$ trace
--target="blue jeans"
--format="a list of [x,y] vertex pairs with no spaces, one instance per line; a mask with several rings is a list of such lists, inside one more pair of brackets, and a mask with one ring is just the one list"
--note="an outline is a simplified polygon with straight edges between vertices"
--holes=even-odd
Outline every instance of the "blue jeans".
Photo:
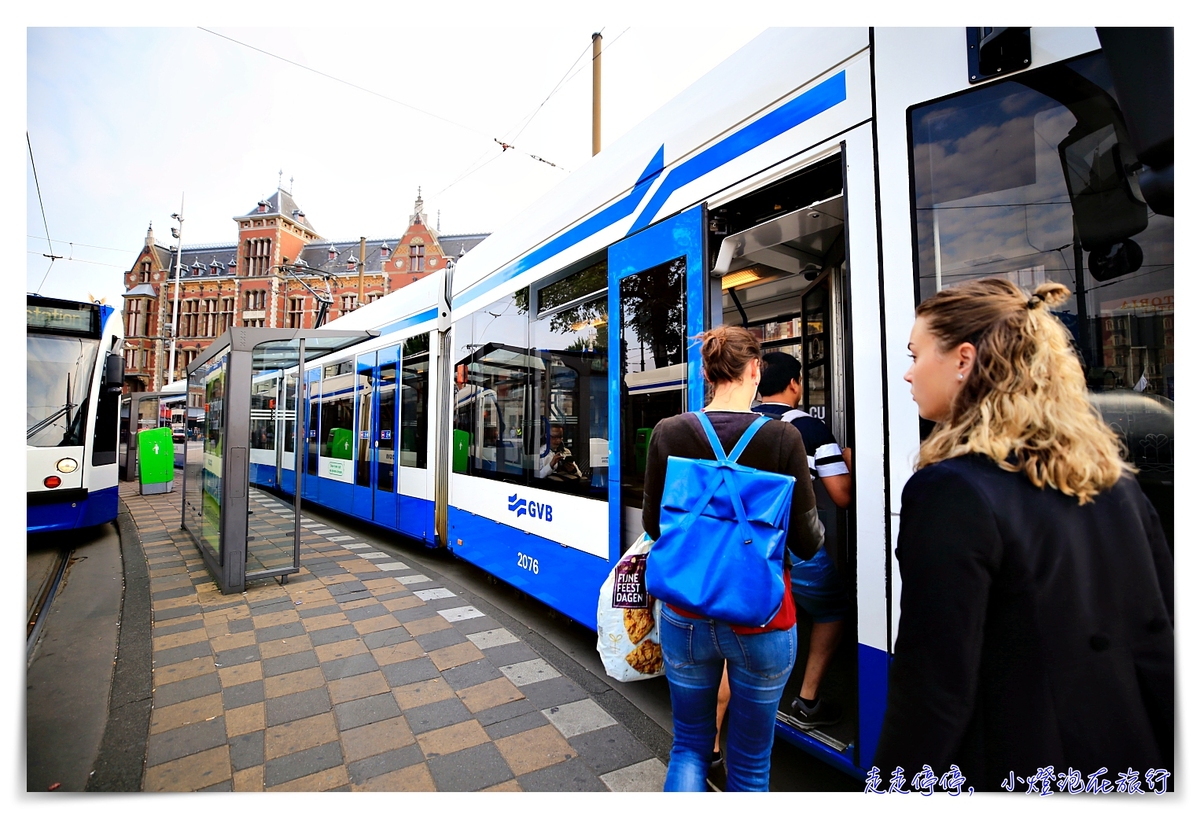
[[796,628],[749,635],[735,635],[730,626],[710,620],[685,618],[662,604],[659,625],[665,669],[671,696],[674,736],[664,791],[705,791],[707,774],[716,735],[716,703],[724,665],[727,661],[731,696],[727,710],[728,726],[726,745],[727,791],[768,791],[776,712],[796,657],[797,647]]

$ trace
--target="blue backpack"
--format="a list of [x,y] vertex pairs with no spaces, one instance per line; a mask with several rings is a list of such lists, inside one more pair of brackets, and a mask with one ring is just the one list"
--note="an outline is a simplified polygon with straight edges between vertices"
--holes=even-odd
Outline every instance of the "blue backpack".
[[742,466],[736,462],[758,430],[770,420],[761,415],[748,427],[728,457],[706,414],[695,412],[713,450],[716,460],[668,457],[660,519],[660,535],[646,559],[647,593],[680,609],[729,624],[762,627],[775,617],[783,603],[786,538],[795,477]]

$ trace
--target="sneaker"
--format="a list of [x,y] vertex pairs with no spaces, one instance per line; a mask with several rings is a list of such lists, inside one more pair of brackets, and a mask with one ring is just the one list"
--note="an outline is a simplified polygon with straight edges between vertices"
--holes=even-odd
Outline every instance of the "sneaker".
[[807,707],[800,698],[796,697],[793,701],[790,708],[792,716],[799,722],[802,728],[810,728],[835,724],[842,718],[842,708],[832,701],[822,698],[818,699],[816,705],[811,708]]
[[726,784],[726,769],[723,755],[719,752],[714,754],[707,773],[707,783],[712,790],[718,792],[724,792]]

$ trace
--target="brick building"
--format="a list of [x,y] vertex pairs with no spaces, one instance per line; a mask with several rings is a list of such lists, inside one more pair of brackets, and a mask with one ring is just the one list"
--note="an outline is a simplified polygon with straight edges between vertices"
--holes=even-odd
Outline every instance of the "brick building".
[[237,241],[226,244],[183,246],[180,252],[179,304],[175,375],[168,376],[171,323],[174,309],[176,248],[159,245],[151,225],[141,252],[126,276],[124,300],[126,382],[128,391],[153,391],[183,376],[189,363],[215,338],[232,326],[313,327],[320,303],[305,286],[332,296],[326,320],[332,320],[442,268],[478,244],[487,234],[442,235],[427,223],[419,193],[405,231],[396,238],[332,241],[320,236],[288,192],[279,189],[244,215],[233,217],[237,225]]

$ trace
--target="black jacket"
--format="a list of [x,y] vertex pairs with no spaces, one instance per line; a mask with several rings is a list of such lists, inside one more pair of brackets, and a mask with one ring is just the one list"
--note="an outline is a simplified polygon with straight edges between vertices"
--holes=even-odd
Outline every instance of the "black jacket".
[[1086,506],[1054,489],[1037,490],[1023,474],[1006,472],[984,456],[966,456],[920,469],[903,490],[897,555],[902,580],[900,624],[890,672],[886,715],[874,762],[885,785],[898,765],[909,779],[927,763],[939,777],[954,763],[975,790],[997,790],[1010,773],[1027,779],[1051,764],[1059,774],[1073,768],[1085,778],[1104,767],[1111,782],[1130,768],[1144,777],[1149,768],[1172,770],[1174,731],[1173,561],[1158,516],[1134,480],[1128,476]]

